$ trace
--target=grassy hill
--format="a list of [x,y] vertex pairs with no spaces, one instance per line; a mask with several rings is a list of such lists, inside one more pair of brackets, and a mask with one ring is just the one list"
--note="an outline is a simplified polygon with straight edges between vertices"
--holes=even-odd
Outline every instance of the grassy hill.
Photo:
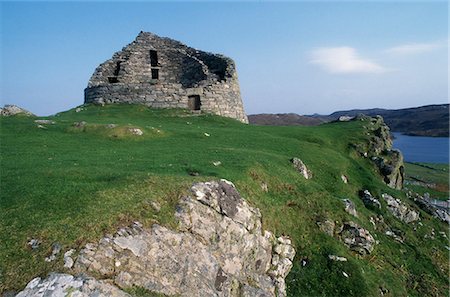
[[[358,190],[369,189],[375,196],[385,192],[410,204],[403,193],[386,187],[372,163],[356,153],[354,144],[366,143],[369,137],[363,121],[326,124],[314,127],[281,127],[244,125],[234,120],[211,115],[194,115],[182,110],[152,110],[143,106],[123,105],[109,105],[104,107],[87,106],[77,113],[75,109],[46,118],[56,123],[38,125],[33,117],[1,117],[0,291],[21,290],[31,278],[53,271],[64,271],[61,254],[56,262],[44,262],[54,242],[61,243],[64,252],[70,248],[80,249],[84,244],[137,219],[148,226],[155,222],[175,228],[173,211],[180,196],[186,193],[192,182],[223,178],[233,181],[244,198],[261,210],[265,229],[292,237],[297,252],[293,268],[287,280],[289,296],[380,296],[380,290],[388,290],[390,296],[445,296],[448,291],[448,239],[438,232],[447,232],[447,226],[421,211],[421,223],[403,224],[386,211],[384,201],[382,211],[368,210],[358,197]],[[363,257],[351,252],[338,240],[320,231],[316,222],[325,218],[340,223],[351,219],[368,230],[380,242],[370,255]],[[398,243],[370,224],[370,218],[382,214],[385,224],[404,233],[404,243]],[[313,173],[313,179],[307,180],[294,170],[289,161],[293,157],[300,157]],[[354,218],[344,211],[343,198],[353,200],[360,218]],[[348,262],[335,262],[328,259],[330,253],[348,258]],[[41,241],[39,248],[33,251],[27,244],[32,237]],[[151,205],[156,200],[163,208],[156,213]],[[136,127],[144,132],[140,137],[129,132]],[[342,173],[349,178],[348,185],[341,181]]]
[[439,105],[430,105],[412,108],[408,108],[393,110],[376,108],[372,109],[358,109],[335,112],[329,115],[320,115],[316,114],[312,115],[284,114],[261,114],[249,115],[249,120],[250,124],[261,125],[274,125],[278,126],[297,125],[303,125],[307,126],[318,125],[327,122],[338,120],[340,116],[356,116],[361,113],[370,116],[381,115],[392,131],[414,136],[426,136],[449,137],[449,104],[441,104]]

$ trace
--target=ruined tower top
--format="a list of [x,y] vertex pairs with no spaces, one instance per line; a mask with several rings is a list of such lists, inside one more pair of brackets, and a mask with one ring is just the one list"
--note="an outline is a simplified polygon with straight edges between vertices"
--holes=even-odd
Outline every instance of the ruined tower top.
[[173,39],[160,37],[155,34],[141,31],[134,41],[115,54],[111,59],[99,65],[92,76],[85,91],[85,103],[95,103],[100,104],[119,103],[142,104],[157,108],[186,108],[199,112],[203,111],[237,119],[243,122],[248,122],[243,108],[236,69],[233,60],[222,55],[205,52],[187,46]]

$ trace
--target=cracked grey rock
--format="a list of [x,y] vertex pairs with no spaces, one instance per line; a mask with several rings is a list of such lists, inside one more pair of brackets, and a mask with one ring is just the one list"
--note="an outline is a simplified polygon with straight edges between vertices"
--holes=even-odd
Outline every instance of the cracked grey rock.
[[339,233],[341,239],[344,243],[346,245],[352,250],[357,252],[362,255],[370,254],[373,250],[375,244],[375,240],[368,230],[365,229],[353,222],[347,222],[342,225],[341,230]]
[[52,273],[46,279],[36,278],[29,282],[25,289],[16,295],[16,297],[61,297],[65,296],[82,297],[131,297],[131,295],[104,281],[99,281],[91,277],[79,276],[76,277],[68,274],[64,274]]
[[232,183],[223,180],[194,184],[191,189],[193,195],[181,198],[175,214],[178,224],[178,232],[156,224],[147,229],[136,222],[131,226],[121,229],[114,235],[105,237],[95,244],[88,244],[81,251],[75,265],[75,271],[83,273],[92,273],[111,280],[121,288],[136,286],[143,287],[151,291],[168,295],[193,296],[286,296],[285,278],[291,269],[295,251],[289,238],[285,237],[275,238],[270,232],[261,230],[261,215],[259,210],[250,206],[242,199]]
[[385,193],[383,195],[382,193],[382,198],[386,201],[387,205],[387,208],[389,212],[398,219],[406,223],[410,223],[419,220],[420,216],[419,217],[419,212],[413,210],[409,208],[403,203],[398,199],[396,199],[389,195]]
[[308,179],[312,178],[312,174],[311,172],[306,166],[303,162],[303,161],[298,158],[295,158],[295,157],[291,159],[291,161],[295,169],[306,179]]

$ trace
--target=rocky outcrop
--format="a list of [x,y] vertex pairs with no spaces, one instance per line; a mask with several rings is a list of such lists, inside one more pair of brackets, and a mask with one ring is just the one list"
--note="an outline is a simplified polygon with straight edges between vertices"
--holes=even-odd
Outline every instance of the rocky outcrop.
[[414,221],[419,220],[419,213],[416,211],[409,208],[403,203],[398,199],[396,199],[389,195],[385,193],[383,195],[382,193],[382,198],[386,201],[387,205],[387,210],[392,213],[393,216],[406,223],[410,223]]
[[89,244],[81,251],[75,264],[76,271],[97,275],[110,280],[121,288],[139,286],[154,292],[170,295],[193,296],[285,296],[285,278],[290,270],[295,253],[290,240],[285,237],[275,238],[270,232],[261,230],[261,215],[258,209],[250,207],[241,197],[231,182],[223,181],[217,182],[196,183],[192,188],[193,195],[181,199],[176,211],[176,216],[179,226],[177,232],[156,224],[149,228],[144,228],[138,222],[127,228],[120,229],[115,235],[107,236],[94,244]]
[[370,209],[381,209],[381,204],[377,198],[372,196],[372,194],[367,190],[363,190],[365,191],[360,191],[360,196],[365,206]]
[[6,105],[2,108],[0,108],[0,116],[12,116],[17,115],[34,116],[32,113],[22,108],[15,105]]
[[295,157],[291,159],[291,162],[296,170],[306,179],[308,179],[312,178],[312,174],[311,172],[306,166],[301,159]]
[[374,238],[369,232],[369,231],[361,227],[353,222],[347,222],[342,225],[340,232],[338,232],[340,236],[342,241],[352,250],[357,252],[362,255],[370,254],[373,250],[375,242]]
[[366,125],[364,125],[368,139],[367,143],[362,145],[355,145],[356,148],[362,156],[370,158],[377,168],[384,181],[389,187],[397,189],[402,189],[404,180],[404,170],[403,157],[400,151],[392,149],[392,141],[389,128],[385,123],[381,116],[371,117],[363,115],[358,115],[354,120],[364,121]]
[[352,201],[348,199],[343,199],[343,202],[345,206],[345,211],[350,214],[356,217],[358,217],[357,210],[356,212],[356,207]]
[[46,279],[36,278],[29,282],[25,289],[23,291],[16,295],[16,297],[58,297],[67,296],[88,297],[92,296],[101,297],[106,297],[110,296],[115,297],[131,297],[131,295],[104,281],[99,281],[93,278],[84,276],[79,276],[75,277],[68,274],[58,274],[50,274]]
[[404,181],[404,169],[403,156],[399,150],[394,150],[390,149],[392,150],[385,151],[384,155],[380,156],[376,156],[372,157],[372,161],[376,164],[380,172],[384,178],[385,183],[390,187],[396,189],[402,189]]
[[406,196],[414,201],[416,205],[429,214],[450,225],[450,209],[448,206],[448,202],[446,203],[447,205],[440,205],[445,201],[441,201],[438,205],[436,200],[433,200],[428,197],[419,195],[419,194],[409,191],[408,191]]

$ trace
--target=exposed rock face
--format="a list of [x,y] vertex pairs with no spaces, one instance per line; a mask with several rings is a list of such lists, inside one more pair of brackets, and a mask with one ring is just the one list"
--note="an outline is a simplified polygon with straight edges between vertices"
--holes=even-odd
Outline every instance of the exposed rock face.
[[141,32],[133,42],[114,54],[112,58],[103,63],[97,68],[89,81],[88,86],[85,90],[85,103],[107,104],[112,103],[124,103],[143,104],[157,108],[188,108],[192,110],[211,112],[223,116],[234,118],[247,123],[248,121],[243,108],[236,69],[233,60],[224,56],[200,51],[168,38],[163,38],[151,33]]
[[26,110],[15,105],[6,105],[2,108],[0,108],[0,116],[12,116],[16,115],[21,114],[28,116],[33,116],[35,115]]
[[369,157],[374,162],[383,178],[384,181],[389,187],[397,189],[402,189],[404,180],[404,170],[403,157],[400,151],[392,149],[392,141],[389,128],[385,123],[381,116],[371,117],[360,115],[354,119],[368,122],[365,126],[367,133],[370,137],[368,144],[364,147],[359,147],[359,152],[365,157]]
[[360,196],[364,204],[367,208],[376,209],[381,209],[381,204],[377,198],[373,197],[371,193],[367,190],[365,190],[360,192]]
[[131,297],[131,295],[104,281],[99,281],[93,278],[81,276],[75,277],[68,274],[51,274],[46,279],[36,278],[29,282],[25,289],[23,291],[16,295],[16,297],[58,297],[67,296],[88,297],[92,296],[101,297],[106,297],[110,296],[117,297]]
[[343,224],[339,233],[343,242],[352,250],[357,252],[362,255],[370,254],[373,250],[373,248],[375,241],[371,234],[365,229],[353,222],[347,222]]
[[309,179],[312,178],[312,174],[310,170],[308,169],[301,159],[295,157],[291,159],[291,161],[294,167],[305,179]]
[[[450,224],[450,209],[447,203],[447,206],[436,204],[437,201],[433,201],[433,200],[426,197],[423,197],[416,193],[412,193],[410,190],[407,194],[409,198],[413,199],[413,200],[421,209],[439,219],[447,223],[448,224]],[[442,203],[442,201],[439,202]]]
[[276,239],[270,232],[261,230],[261,215],[258,209],[250,207],[240,196],[233,185],[226,181],[195,184],[192,188],[193,196],[182,198],[176,212],[180,231],[173,231],[156,224],[147,229],[136,223],[132,226],[120,230],[113,236],[108,236],[102,239],[96,244],[88,244],[80,253],[75,265],[76,271],[99,274],[104,278],[112,279],[121,289],[135,285],[143,287],[151,291],[170,295],[193,296],[285,296],[285,278],[290,270],[295,253],[290,240],[284,237]]
[[329,235],[330,236],[334,236],[335,224],[333,221],[326,219],[327,220],[316,222],[316,223],[321,231]]
[[403,187],[404,177],[404,170],[403,157],[400,151],[396,150],[385,151],[384,157],[372,157],[372,159],[379,169],[384,178],[385,183],[390,187],[396,189],[400,189]]
[[391,188],[402,189],[404,180],[404,170],[403,157],[400,151],[392,149],[392,141],[389,127],[385,124],[383,118],[380,116],[371,119],[371,127],[373,127],[373,135],[370,142],[370,152],[372,152],[372,159],[379,169],[381,174],[384,178],[385,183]]
[[343,202],[345,206],[345,211],[350,214],[356,217],[358,217],[358,216],[355,205],[354,204],[351,200],[347,199],[344,199]]
[[387,209],[397,218],[406,223],[409,223],[414,221],[419,220],[419,213],[416,211],[410,209],[398,199],[396,199],[391,196],[387,194],[382,194],[382,198],[386,201],[387,205]]

